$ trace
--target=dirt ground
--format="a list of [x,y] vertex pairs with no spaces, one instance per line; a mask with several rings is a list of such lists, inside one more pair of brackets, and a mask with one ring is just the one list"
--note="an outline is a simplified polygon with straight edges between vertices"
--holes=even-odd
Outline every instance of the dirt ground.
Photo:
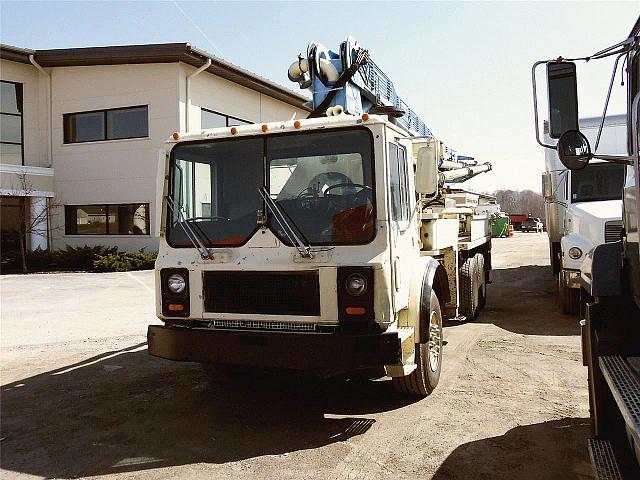
[[[556,305],[545,234],[528,233],[494,241],[494,266],[487,307],[474,323],[447,326],[445,334],[444,366],[439,386],[431,396],[420,401],[394,395],[388,382],[261,382],[242,386],[209,388],[198,365],[174,363],[149,357],[145,345],[145,325],[153,320],[152,272],[130,274],[83,274],[8,276],[0,278],[2,297],[2,341],[1,466],[3,479],[35,477],[200,478],[287,479],[592,479],[586,442],[589,433],[586,370],[581,363],[578,318],[560,315]],[[112,296],[102,291],[115,282],[121,288]],[[30,292],[46,292],[33,301]]]

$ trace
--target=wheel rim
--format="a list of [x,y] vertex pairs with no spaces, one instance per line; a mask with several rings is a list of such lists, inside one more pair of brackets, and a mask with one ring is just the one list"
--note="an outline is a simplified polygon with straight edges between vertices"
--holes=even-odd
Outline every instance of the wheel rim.
[[436,372],[440,361],[442,340],[441,339],[441,324],[439,316],[436,312],[432,312],[431,315],[429,325],[429,339],[428,343],[429,357],[429,365],[432,372]]

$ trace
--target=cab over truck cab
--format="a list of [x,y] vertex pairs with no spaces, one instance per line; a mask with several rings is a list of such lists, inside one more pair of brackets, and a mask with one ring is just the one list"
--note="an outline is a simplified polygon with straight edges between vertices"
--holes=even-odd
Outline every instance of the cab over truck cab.
[[[598,148],[598,138],[605,122],[604,113],[600,123],[599,132],[593,145],[581,131],[578,119],[578,99],[575,63],[561,59],[537,62],[533,67],[534,109],[536,113],[536,133],[538,133],[535,72],[538,65],[546,63],[549,105],[550,131],[559,137],[556,145],[543,143],[537,134],[537,140],[542,146],[557,151],[560,162],[573,173],[588,170],[592,159],[603,160],[614,166],[623,166],[625,173],[621,196],[623,204],[621,240],[601,243],[584,254],[585,258],[580,267],[580,286],[592,297],[586,307],[585,317],[581,322],[583,362],[588,369],[588,382],[592,437],[589,441],[589,448],[596,477],[600,479],[640,478],[640,254],[638,227],[638,213],[640,209],[640,172],[639,157],[640,135],[640,17],[628,37],[621,42],[582,59],[592,62],[610,57],[613,66],[609,92],[605,98],[605,114],[612,88],[623,88],[626,95],[626,140],[622,154],[613,155]],[[623,76],[623,86],[616,82],[618,74]]]
[[148,327],[149,352],[153,355],[174,360],[199,362],[209,365],[302,370],[328,375],[368,370],[393,376],[398,387],[411,394],[428,395],[437,385],[441,368],[443,309],[450,295],[445,268],[433,257],[421,256],[411,138],[382,117],[360,118],[344,116],[210,130],[202,135],[184,135],[170,142],[166,158],[165,205],[159,255],[156,265],[157,314],[166,325]]

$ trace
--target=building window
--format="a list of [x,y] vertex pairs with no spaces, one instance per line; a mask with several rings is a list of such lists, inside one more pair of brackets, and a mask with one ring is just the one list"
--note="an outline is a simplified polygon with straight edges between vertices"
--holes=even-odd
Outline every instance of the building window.
[[23,84],[5,81],[0,81],[0,163],[5,164],[22,165],[23,161]]
[[136,204],[82,205],[65,205],[65,234],[70,235],[149,235],[149,204]]
[[148,105],[95,111],[63,114],[64,128],[64,144],[111,140],[141,138],[148,137]]
[[253,122],[246,121],[238,118],[202,108],[201,111],[201,128],[204,129],[245,125],[252,124]]

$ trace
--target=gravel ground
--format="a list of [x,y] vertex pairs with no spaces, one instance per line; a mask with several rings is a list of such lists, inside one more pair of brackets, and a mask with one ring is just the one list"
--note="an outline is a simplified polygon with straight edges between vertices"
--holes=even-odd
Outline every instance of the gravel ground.
[[58,274],[0,277],[1,302],[1,478],[110,477],[156,479],[164,478],[323,479],[415,479],[592,479],[586,444],[589,432],[586,370],[581,364],[578,319],[558,314],[548,259],[546,235],[531,233],[494,241],[494,268],[487,306],[476,322],[446,327],[443,373],[437,390],[425,400],[406,399],[393,394],[388,381],[327,383],[261,381],[245,386],[209,388],[197,365],[172,363],[147,356],[145,342],[146,324],[155,322],[151,271],[126,274]]

